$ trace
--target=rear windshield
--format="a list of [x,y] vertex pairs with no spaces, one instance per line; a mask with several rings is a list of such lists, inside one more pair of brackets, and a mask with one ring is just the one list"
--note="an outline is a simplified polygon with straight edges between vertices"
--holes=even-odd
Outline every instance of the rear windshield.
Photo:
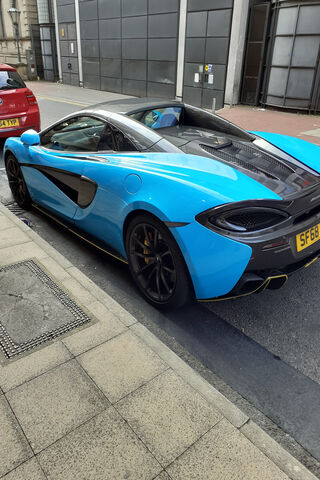
[[157,108],[134,113],[128,116],[139,121],[145,125],[155,130],[168,127],[174,127],[180,123],[180,118],[182,111],[182,107],[166,107],[162,108]]
[[22,88],[26,88],[25,84],[19,75],[16,71],[0,71],[0,90],[17,89]]

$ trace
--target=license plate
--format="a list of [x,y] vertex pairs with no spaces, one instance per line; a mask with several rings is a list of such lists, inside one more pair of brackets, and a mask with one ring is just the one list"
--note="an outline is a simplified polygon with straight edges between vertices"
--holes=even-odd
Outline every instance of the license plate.
[[296,235],[296,244],[297,250],[298,252],[308,247],[313,244],[319,240],[320,240],[320,222],[319,224],[312,227],[307,230]]
[[16,118],[12,118],[14,119],[0,120],[0,128],[8,128],[15,126],[19,126],[19,120]]

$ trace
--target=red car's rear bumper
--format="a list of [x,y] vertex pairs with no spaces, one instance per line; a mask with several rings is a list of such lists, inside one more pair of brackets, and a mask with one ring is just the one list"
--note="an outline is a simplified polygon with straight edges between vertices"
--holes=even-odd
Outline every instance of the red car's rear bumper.
[[34,105],[29,108],[27,112],[23,113],[7,115],[0,116],[0,120],[5,120],[15,118],[19,120],[19,126],[17,126],[6,128],[0,128],[0,138],[7,138],[13,136],[19,136],[25,131],[29,129],[33,129],[40,132],[40,117],[38,105]]

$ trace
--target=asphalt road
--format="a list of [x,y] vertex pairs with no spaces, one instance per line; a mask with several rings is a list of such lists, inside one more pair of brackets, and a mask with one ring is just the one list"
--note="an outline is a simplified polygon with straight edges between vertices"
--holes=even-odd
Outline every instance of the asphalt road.
[[[128,269],[125,265],[99,252],[73,236],[52,221],[32,211],[22,214],[32,221],[33,229],[37,232],[132,314],[158,336],[256,421],[289,450],[316,473],[320,473],[319,463],[314,458],[320,461],[320,308],[319,291],[320,261],[292,277],[282,289],[231,301],[195,304],[190,307],[168,314],[160,313],[142,300],[131,281]],[[88,103],[101,101],[101,92],[81,90],[81,98],[72,87],[60,87],[59,92],[53,91],[45,96],[42,89],[38,95],[43,127]],[[0,199],[6,204],[12,200],[8,187],[2,159],[0,165]]]

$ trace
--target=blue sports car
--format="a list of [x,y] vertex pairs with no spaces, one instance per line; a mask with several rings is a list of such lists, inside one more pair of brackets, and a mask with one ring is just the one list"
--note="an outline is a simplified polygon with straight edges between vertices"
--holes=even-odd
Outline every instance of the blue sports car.
[[4,157],[9,183],[16,202],[24,208],[33,206],[55,218],[73,232],[126,263],[139,290],[150,303],[159,308],[177,307],[194,298],[201,300],[233,298],[270,288],[279,288],[293,272],[312,263],[320,253],[320,148],[299,139],[271,133],[247,132],[214,114],[181,102],[152,99],[125,99],[96,105],[68,116],[41,132],[27,131],[19,138],[10,138],[5,142]]

